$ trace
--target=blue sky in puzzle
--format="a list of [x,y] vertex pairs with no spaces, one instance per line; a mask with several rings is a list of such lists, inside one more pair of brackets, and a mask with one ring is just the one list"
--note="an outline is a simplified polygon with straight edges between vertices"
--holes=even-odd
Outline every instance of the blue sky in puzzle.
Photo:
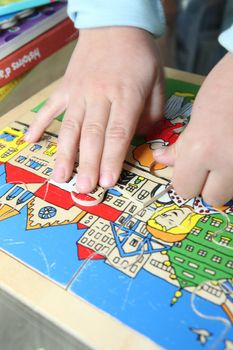
[[[71,287],[72,292],[105,311],[131,327],[147,336],[162,346],[171,350],[186,348],[198,350],[209,349],[224,329],[224,325],[216,321],[209,321],[202,319],[191,310],[190,303],[190,294],[186,292],[174,306],[170,307],[170,302],[177,289],[173,286],[143,270],[138,275],[134,281],[119,271],[111,267],[103,260],[89,262],[77,277]],[[82,262],[78,261],[77,256],[76,242],[84,230],[78,231],[76,225],[25,231],[27,211],[25,207],[20,215],[0,222],[0,247],[37,270],[63,285],[67,284]],[[197,308],[205,314],[226,317],[221,308],[204,300],[199,300]],[[208,330],[212,334],[204,347],[197,340],[197,335],[191,331],[190,327]],[[220,344],[216,349],[224,350],[224,344]],[[233,335],[231,329],[231,340]]]
[[[145,271],[140,271],[135,280],[131,279],[122,273],[115,269],[109,268],[109,266],[101,261],[90,261],[86,267],[81,272],[72,286],[72,291],[107,312],[111,310],[111,314],[118,319],[152,339],[160,345],[169,349],[183,349],[189,347],[189,349],[203,349],[203,345],[196,341],[196,336],[189,328],[207,329],[213,336],[209,340],[207,349],[216,341],[225,328],[221,323],[214,321],[209,321],[202,319],[191,310],[190,301],[190,293],[183,291],[183,296],[174,306],[170,306],[171,299],[177,289],[161,279],[153,276]],[[226,318],[226,316],[219,306],[214,305],[202,299],[198,298],[195,303],[199,311],[207,315],[216,315]],[[215,349],[224,349],[222,343]],[[231,329],[231,339],[233,334]]]

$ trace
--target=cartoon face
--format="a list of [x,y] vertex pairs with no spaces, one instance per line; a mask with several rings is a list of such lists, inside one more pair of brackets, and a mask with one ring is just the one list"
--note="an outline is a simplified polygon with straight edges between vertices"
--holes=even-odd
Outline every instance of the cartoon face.
[[185,238],[190,231],[196,224],[200,218],[204,216],[203,214],[201,215],[194,212],[193,211],[192,207],[186,206],[182,206],[180,207],[175,204],[171,204],[173,205],[163,206],[157,209],[152,217],[148,220],[147,225],[147,230],[155,237],[165,242],[174,242],[179,241]]
[[190,208],[181,208],[177,209],[173,209],[168,211],[161,214],[156,217],[156,222],[162,226],[166,231],[178,226],[181,226],[181,224],[190,213],[192,212]]

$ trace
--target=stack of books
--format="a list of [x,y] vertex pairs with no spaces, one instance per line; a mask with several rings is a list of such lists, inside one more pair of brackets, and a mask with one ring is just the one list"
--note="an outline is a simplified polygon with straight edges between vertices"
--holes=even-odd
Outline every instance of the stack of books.
[[0,0],[0,89],[4,87],[5,92],[11,89],[6,89],[6,85],[10,83],[15,79],[21,76],[40,62],[73,40],[79,35],[72,22],[67,16],[67,3],[63,0],[59,1],[49,0],[18,0],[14,1],[6,0]]

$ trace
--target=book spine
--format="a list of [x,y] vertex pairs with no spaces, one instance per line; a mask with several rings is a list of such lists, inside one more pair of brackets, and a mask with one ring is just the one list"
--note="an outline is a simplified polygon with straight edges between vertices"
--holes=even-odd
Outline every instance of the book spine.
[[50,3],[58,1],[59,0],[23,0],[25,1],[15,2],[9,2],[8,4],[1,6],[0,7],[0,15],[6,15],[14,12],[21,11],[22,11],[29,8],[41,6],[46,5]]
[[26,72],[43,60],[60,49],[67,44],[78,37],[78,31],[74,27],[73,22],[67,18],[62,22],[46,32],[42,34],[33,40],[5,58],[0,61],[0,87],[5,85],[22,74]]

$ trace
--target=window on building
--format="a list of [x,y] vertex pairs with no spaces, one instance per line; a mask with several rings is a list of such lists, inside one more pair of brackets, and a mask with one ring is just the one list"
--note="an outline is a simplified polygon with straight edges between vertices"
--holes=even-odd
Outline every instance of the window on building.
[[192,234],[196,236],[198,236],[201,231],[201,229],[196,227],[194,227],[191,231]]
[[28,158],[26,157],[21,155],[17,157],[16,162],[21,163],[22,163]]
[[13,154],[13,153],[17,151],[17,149],[15,148],[11,148],[13,147],[9,148],[4,154],[2,154],[1,158],[6,158]]
[[188,264],[191,268],[198,269],[199,267],[199,265],[195,263],[191,262],[188,263]]
[[131,193],[135,190],[135,186],[134,186],[130,184],[126,187],[126,190]]
[[147,210],[144,209],[140,210],[140,213],[139,211],[137,215],[141,217],[143,217],[145,215],[146,211]]
[[129,210],[130,213],[133,213],[137,208],[137,206],[136,205],[132,205]]
[[102,242],[106,243],[108,240],[110,238],[106,235],[105,234],[102,238]]
[[228,268],[232,268],[233,270],[233,261],[229,261],[226,265]]
[[87,233],[90,237],[91,236],[95,233],[95,230],[93,229],[89,230],[88,229]]
[[114,197],[111,195],[107,194],[106,198],[105,199],[106,202],[112,201],[110,200]]
[[215,275],[217,273],[209,268],[205,268],[204,271],[205,272],[211,275]]
[[47,147],[46,152],[45,150],[44,154],[51,157],[56,153],[57,149],[57,144],[53,142],[50,142],[48,146]]
[[150,193],[148,191],[144,190],[143,190],[138,194],[137,198],[140,200],[143,200],[148,197]]
[[218,263],[220,263],[222,259],[220,256],[215,255],[212,257],[212,261]]
[[208,232],[205,236],[205,240],[212,241],[213,237],[213,233]]
[[43,175],[44,174],[48,176],[50,176],[52,172],[52,168],[48,167],[43,171]]
[[88,240],[88,238],[86,237],[82,237],[81,239],[81,243],[85,244]]
[[219,242],[221,245],[228,246],[231,240],[230,238],[226,237],[224,237],[222,236]]
[[127,268],[129,264],[127,260],[123,260],[121,263],[121,267],[124,269],[126,269]]
[[88,243],[87,241],[87,245],[90,247],[92,247],[95,243],[95,241],[91,239]]
[[207,215],[200,219],[201,222],[205,223],[209,220],[209,216]]
[[24,203],[25,203],[30,200],[33,196],[33,193],[29,191],[25,191],[17,200],[16,204],[18,205]]
[[184,259],[178,256],[174,256],[176,257],[174,259],[180,263],[183,263],[184,261]]
[[109,243],[109,245],[113,245],[115,242],[116,241],[112,238],[110,238]]
[[124,225],[127,227],[127,228],[132,229],[136,222],[135,220],[131,220],[129,221]]
[[192,252],[194,250],[194,246],[190,245],[187,245],[185,249],[190,252]]
[[102,229],[103,232],[106,232],[109,228],[110,226],[106,224],[105,224]]
[[24,189],[19,186],[16,186],[7,196],[6,198],[7,200],[11,200],[17,197],[18,195],[24,191]]
[[42,147],[42,146],[38,144],[34,144],[30,149],[30,151],[35,152],[41,149]]
[[207,255],[207,251],[203,250],[199,250],[198,253],[199,256],[205,257]]
[[137,246],[139,242],[137,239],[133,238],[130,242],[129,245],[134,247],[138,247]]
[[146,224],[143,223],[140,228],[139,232],[143,234],[146,234],[148,232],[147,229]]
[[27,166],[35,170],[38,170],[44,165],[40,163],[39,162],[32,159],[30,159],[26,164]]
[[120,259],[119,257],[114,257],[113,261],[115,264],[119,264],[117,263],[121,260]]
[[175,241],[174,246],[180,248],[182,245],[182,243],[180,242],[176,242]]
[[211,221],[210,225],[215,227],[219,227],[222,223],[223,221],[219,219],[213,218]]
[[226,229],[227,232],[229,232],[233,233],[233,225],[228,225]]
[[[90,194],[95,194],[97,192],[98,188],[96,187],[92,192],[91,190]],[[102,196],[102,193],[100,193],[99,196]]]
[[103,245],[99,243],[96,244],[94,249],[96,250],[94,251],[100,251],[102,249]]
[[127,221],[125,216],[121,216],[118,220],[120,224],[123,224]]
[[133,264],[130,269],[130,273],[131,272],[134,274],[137,270],[137,265],[135,264]]
[[115,200],[113,204],[118,207],[122,207],[125,203],[125,200],[118,199],[116,200]]
[[99,232],[97,232],[95,235],[95,239],[98,239],[103,235]]
[[150,264],[153,266],[157,266],[157,261],[155,259],[151,259]]
[[2,132],[4,133],[0,134],[0,139],[2,139],[8,142],[9,142],[13,141],[16,137],[16,136],[11,134],[7,132]]

